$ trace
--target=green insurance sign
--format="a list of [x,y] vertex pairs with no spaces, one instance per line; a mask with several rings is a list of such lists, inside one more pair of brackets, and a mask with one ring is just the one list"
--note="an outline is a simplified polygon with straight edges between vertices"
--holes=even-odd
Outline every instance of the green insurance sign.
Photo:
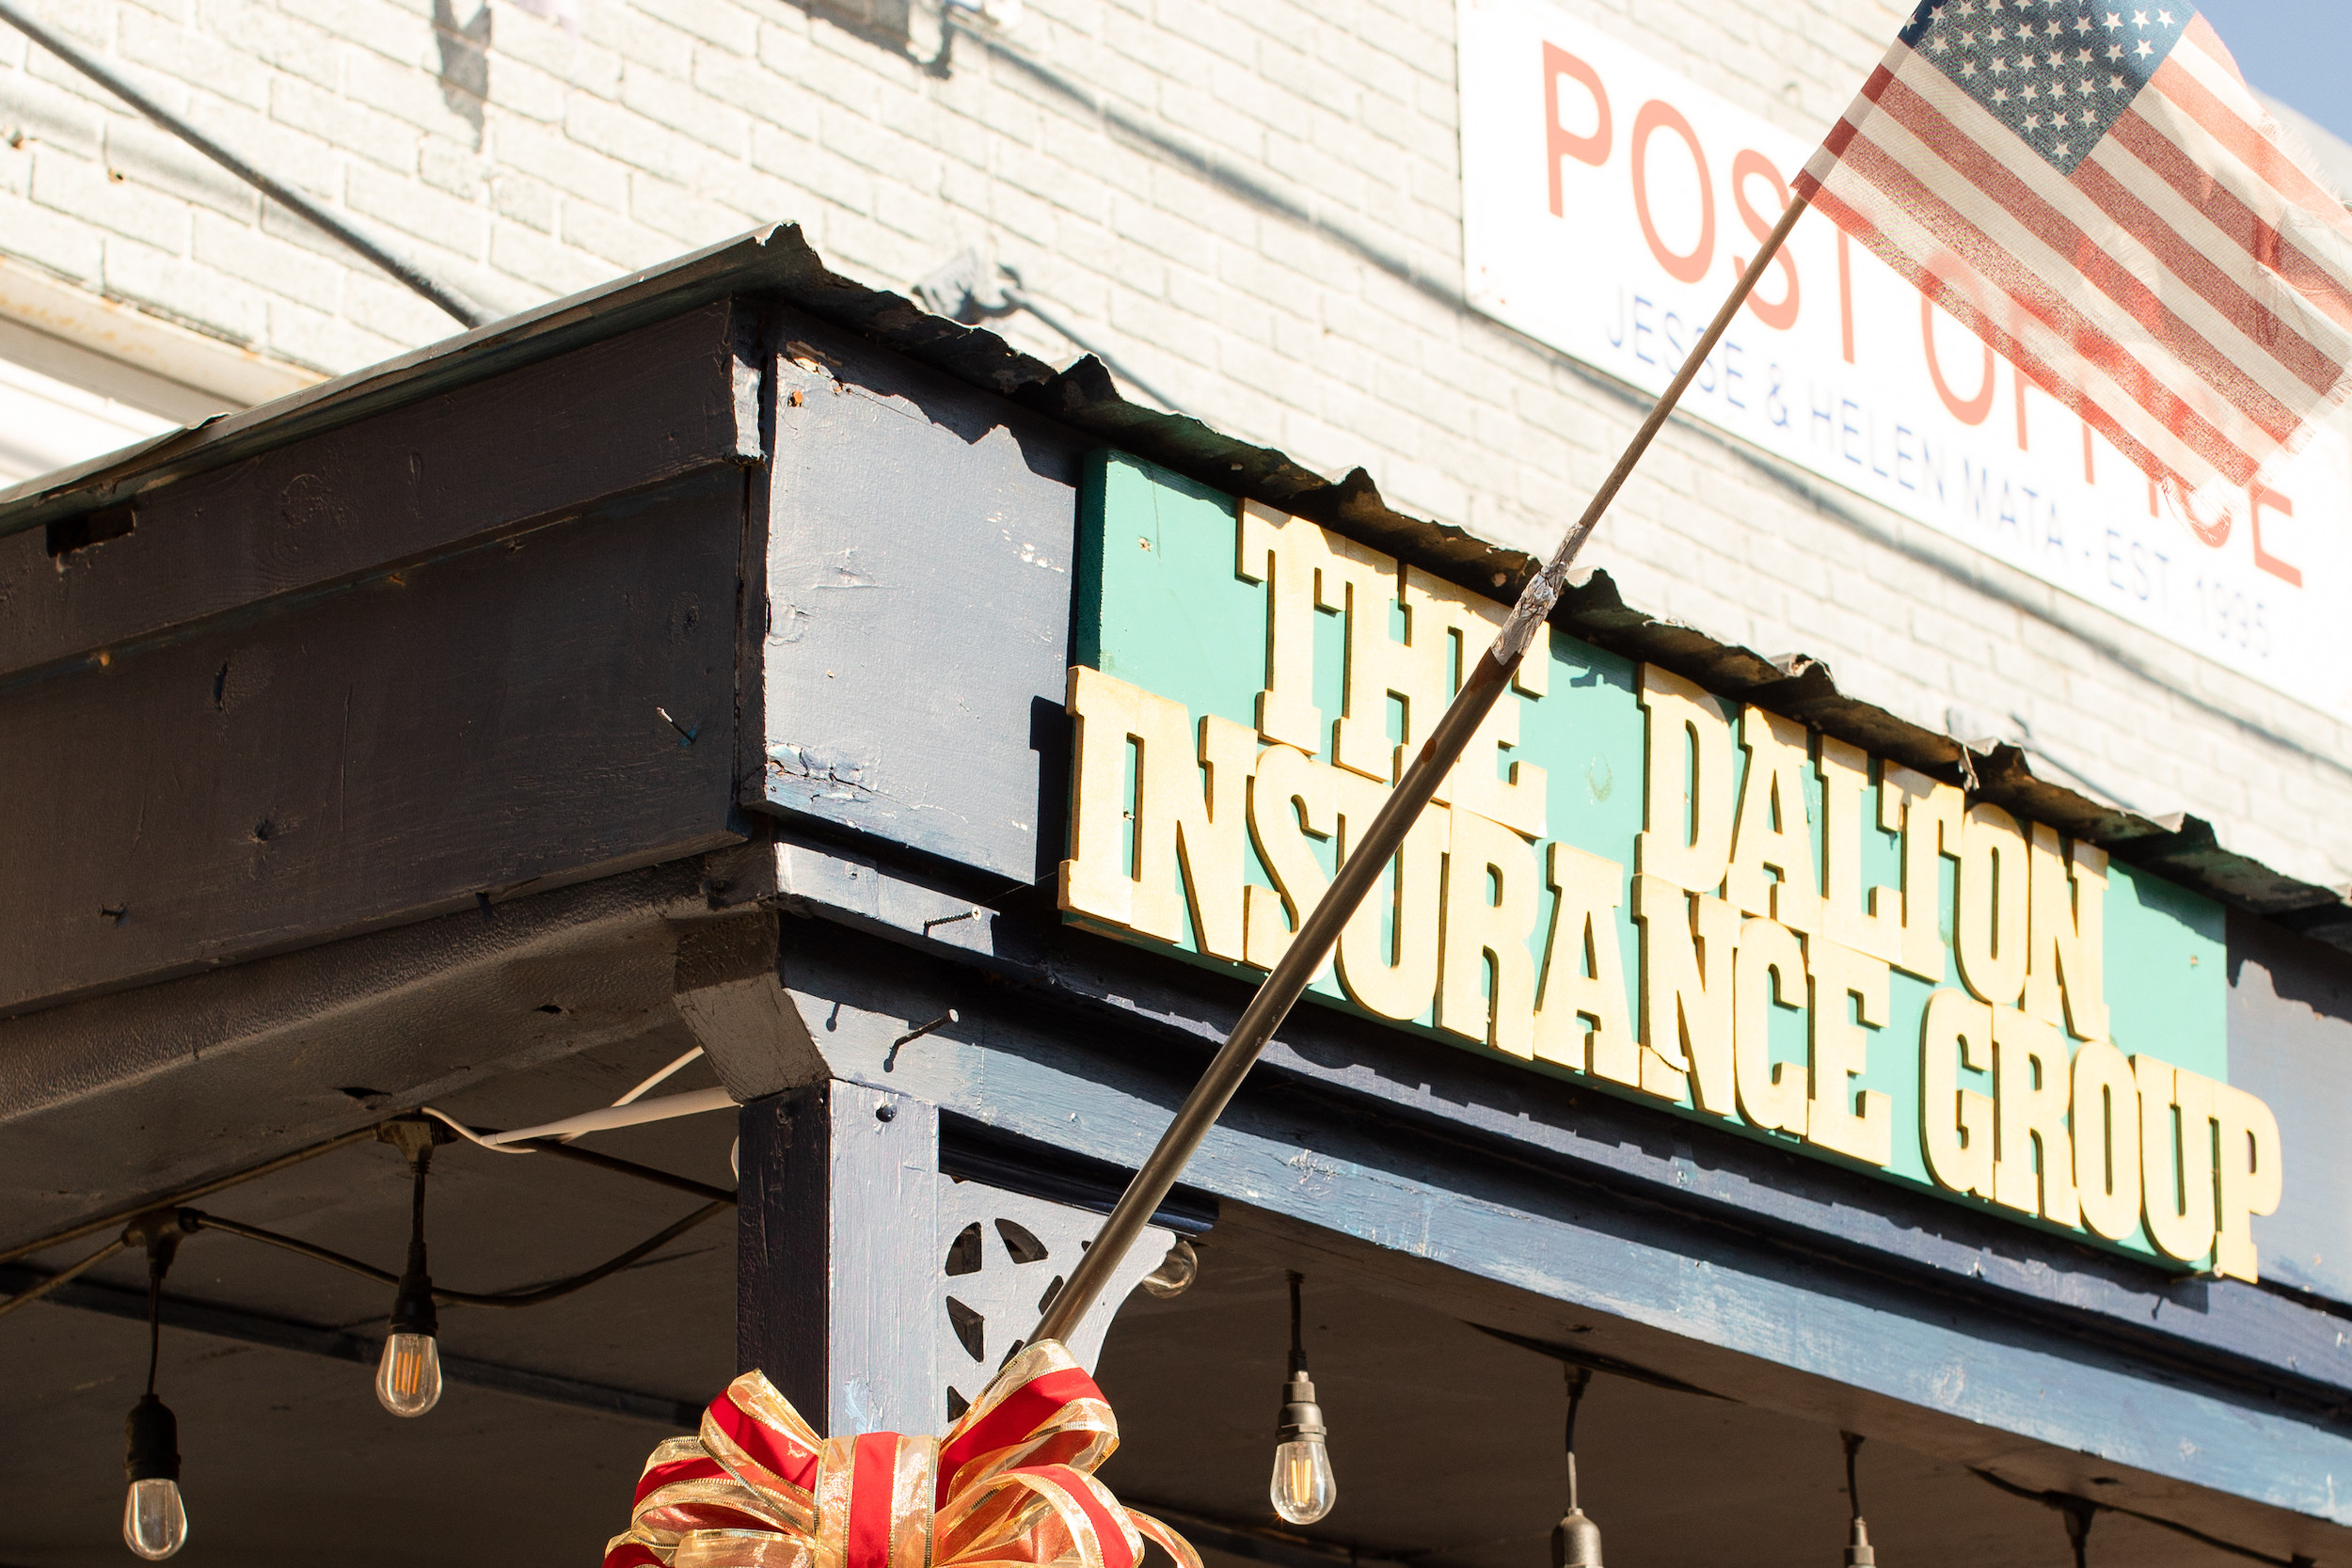
[[[1455,1047],[1482,1051],[1961,1199],[2180,1263],[2256,1278],[2250,1216],[2275,1211],[2281,1194],[2278,1126],[2258,1099],[2229,1086],[2222,911],[2211,902],[1850,743],[1555,633],[1537,647],[1343,939],[1309,995]],[[1092,458],[1083,492],[1069,707],[1077,726],[1070,850],[1059,893],[1067,917],[1095,929],[1246,974],[1271,969],[1507,609],[1308,522],[1201,487],[1117,453]]]

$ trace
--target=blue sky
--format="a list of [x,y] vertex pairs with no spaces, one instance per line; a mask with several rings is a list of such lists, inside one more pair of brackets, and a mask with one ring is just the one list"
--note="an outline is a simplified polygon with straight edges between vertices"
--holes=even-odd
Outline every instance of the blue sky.
[[2292,106],[2346,140],[2352,142],[2352,0],[2204,0],[2198,6],[2230,48],[2249,84]]

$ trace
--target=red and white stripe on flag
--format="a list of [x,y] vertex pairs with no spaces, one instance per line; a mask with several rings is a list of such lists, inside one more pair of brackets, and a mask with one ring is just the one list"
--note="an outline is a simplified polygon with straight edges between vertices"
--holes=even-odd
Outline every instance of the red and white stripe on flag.
[[2352,391],[2352,214],[2289,153],[2213,28],[2189,6],[2119,5],[2100,0],[1928,0],[1799,178],[1798,191],[2086,420],[2162,485],[2189,495],[2242,486]]

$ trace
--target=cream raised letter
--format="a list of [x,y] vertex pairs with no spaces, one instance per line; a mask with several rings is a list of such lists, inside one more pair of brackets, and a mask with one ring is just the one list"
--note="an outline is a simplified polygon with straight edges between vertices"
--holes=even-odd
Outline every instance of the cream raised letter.
[[1833,942],[1892,964],[1903,958],[1903,911],[1900,892],[1880,885],[1863,888],[1863,838],[1871,818],[1864,809],[1864,797],[1869,786],[1869,756],[1858,747],[1826,735],[1821,737],[1818,767],[1823,788],[1824,880],[1825,932]]
[[[1258,744],[1251,731],[1214,716],[1201,719],[1196,735],[1184,706],[1085,667],[1071,669],[1068,709],[1077,719],[1075,855],[1062,865],[1061,907],[1120,925],[1166,942],[1181,942],[1187,905],[1200,952],[1236,962],[1244,958],[1242,848],[1246,828],[1248,782]],[[1130,741],[1137,750],[1132,871],[1122,832],[1128,799],[1126,762]]]
[[[1297,930],[1328,888],[1328,877],[1309,840],[1328,840],[1337,829],[1337,788],[1334,773],[1290,746],[1273,746],[1261,752],[1249,787],[1249,831],[1275,887],[1246,887],[1246,962],[1270,971],[1286,951]],[[1319,978],[1330,972],[1328,958]]]
[[1139,689],[1081,665],[1068,671],[1067,709],[1075,722],[1073,799],[1073,856],[1062,863],[1058,902],[1063,911],[1122,926],[1131,924],[1136,885],[1124,830],[1132,800],[1127,774],[1128,752],[1136,732],[1144,722]]
[[[1511,760],[1508,753],[1519,744],[1520,706],[1507,694],[1488,713],[1435,798],[1507,826],[1533,839],[1545,833],[1548,795],[1545,770],[1533,763]],[[1416,642],[1425,635],[1459,642],[1448,648],[1444,661],[1466,673],[1492,642],[1507,614],[1506,608],[1409,565],[1403,571],[1404,601]],[[1538,698],[1549,690],[1549,626],[1543,623],[1512,678],[1513,689]],[[1418,747],[1439,710],[1433,707],[1426,717],[1412,716],[1406,744]],[[1444,690],[1450,698],[1454,689],[1450,678]]]
[[2258,1260],[2250,1226],[2251,1217],[2275,1213],[2283,1196],[2280,1135],[2275,1116],[2262,1101],[2242,1089],[2217,1085],[2218,1221],[2213,1259],[2214,1273],[2258,1283]]
[[1534,1055],[1534,967],[1529,944],[1537,918],[1536,865],[1532,847],[1510,830],[1468,811],[1453,812],[1445,884],[1443,952],[1437,1021],[1440,1028],[1526,1060]]
[[2183,1262],[2201,1262],[2215,1243],[2217,1210],[2215,1165],[2216,1082],[2146,1055],[2132,1058],[2140,1106],[2143,1212],[2150,1239],[2164,1255]]
[[2073,1090],[2069,1057],[2063,1037],[2055,1027],[2012,1008],[1995,1006],[1993,1010],[1997,1140],[1994,1196],[1999,1204],[2066,1226],[2078,1225],[2080,1216],[2074,1179],[2074,1160],[2067,1118]]
[[1737,911],[1712,894],[1691,894],[1662,877],[1645,874],[1635,877],[1633,912],[1640,935],[1644,1089],[1666,1099],[1679,1099],[1687,1087],[1697,1110],[1729,1119],[1735,1113],[1734,957],[1741,920]]
[[1959,1087],[1958,1070],[1988,1071],[1993,1068],[1992,1009],[1957,988],[1944,987],[1931,993],[1923,1017],[1921,1038],[1922,1148],[1931,1175],[1941,1187],[1991,1200],[1994,1195],[1994,1102],[1992,1097]]
[[1812,932],[1820,928],[1820,889],[1815,864],[1813,831],[1806,811],[1804,776],[1810,769],[1806,731],[1803,725],[1750,705],[1743,710],[1740,739],[1750,757],[1741,789],[1725,895],[1729,901],[1750,915],[1767,915],[1794,931]]
[[1629,1085],[1649,1087],[1631,1024],[1617,927],[1625,876],[1619,863],[1556,841],[1549,846],[1548,872],[1555,898],[1535,1016],[1534,1050],[1536,1057]]
[[1291,745],[1311,755],[1321,752],[1328,739],[1323,716],[1313,700],[1314,629],[1319,573],[1328,556],[1323,531],[1316,525],[1279,514],[1251,499],[1240,503],[1237,575],[1247,580],[1266,582],[1266,685],[1258,697],[1257,729],[1269,740]]
[[1772,1060],[1771,1028],[1774,1007],[1798,1010],[1804,1006],[1809,983],[1802,942],[1792,931],[1765,917],[1751,917],[1741,925],[1735,960],[1735,1078],[1740,1113],[1752,1126],[1804,1135],[1808,1118],[1807,1068],[1802,1064]]
[[2083,1224],[2098,1235],[2116,1241],[2127,1239],[2138,1227],[2142,1197],[2140,1117],[2137,1086],[2130,1063],[2117,1048],[2103,1040],[2086,1040],[2075,1052],[2073,1067],[2072,1132],[2074,1146],[2074,1176]]
[[2104,906],[2107,862],[2106,852],[2087,843],[2074,841],[2070,854],[2061,854],[2059,835],[2049,826],[2036,822],[2030,826],[2029,958],[2024,990],[2024,1007],[2029,1014],[2053,1023],[2065,1022],[2078,1038],[2107,1039],[2108,1011],[2103,996]]
[[1901,953],[1894,961],[1905,971],[1938,985],[1947,976],[1947,944],[1943,932],[1942,857],[1959,858],[1964,800],[1956,785],[1935,782],[1891,761],[1883,763],[1879,806],[1881,829],[1902,834],[1903,880]]
[[1714,893],[1722,887],[1730,860],[1735,809],[1732,725],[1724,705],[1698,686],[1647,663],[1640,671],[1640,700],[1646,713],[1645,830],[1636,838],[1636,871],[1661,878],[1692,893]]
[[[1338,974],[1348,997],[1370,1012],[1397,1021],[1417,1021],[1431,1008],[1439,973],[1443,877],[1451,817],[1447,810],[1433,805],[1422,812],[1386,873],[1343,931],[1339,944]],[[1387,798],[1388,788],[1358,774],[1339,770],[1340,856],[1343,863]]]
[[[1339,765],[1388,785],[1401,774],[1401,757],[1419,733],[1433,725],[1446,704],[1451,643],[1438,624],[1420,625],[1407,618],[1406,641],[1399,641],[1391,629],[1400,594],[1399,570],[1393,559],[1341,537],[1326,535],[1328,557],[1320,575],[1319,602],[1327,609],[1345,610],[1347,657],[1343,713],[1337,724],[1334,759]],[[1392,697],[1404,704],[1402,736],[1390,735],[1390,704]]]
[[2025,981],[2028,947],[2029,878],[2026,842],[2013,816],[1991,802],[1980,802],[1967,810],[1963,825],[1955,938],[1962,979],[1975,995],[1996,1007],[2015,1007]]
[[1891,1097],[1880,1090],[1854,1091],[1851,1080],[1867,1070],[1869,1029],[1883,1028],[1887,1021],[1891,979],[1887,963],[1816,935],[1805,943],[1811,984],[1810,1097],[1805,1132],[1806,1142],[1872,1165],[1886,1166],[1893,1158],[1893,1111]]

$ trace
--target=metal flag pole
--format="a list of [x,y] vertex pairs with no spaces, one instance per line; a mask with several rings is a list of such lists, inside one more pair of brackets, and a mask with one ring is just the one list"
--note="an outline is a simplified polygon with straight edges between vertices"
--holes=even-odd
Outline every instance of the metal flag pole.
[[1268,1041],[1332,950],[1342,931],[1394,857],[1438,785],[1496,703],[1562,592],[1574,560],[1808,205],[1801,197],[1791,203],[1586,508],[1538,575],[1528,583],[1490,647],[1482,655],[1364,834],[1241,1015],[1213,1060],[1131,1181],[1061,1291],[1049,1304],[1030,1338],[1066,1340],[1099,1298],[1116,1270],[1225,1108]]

